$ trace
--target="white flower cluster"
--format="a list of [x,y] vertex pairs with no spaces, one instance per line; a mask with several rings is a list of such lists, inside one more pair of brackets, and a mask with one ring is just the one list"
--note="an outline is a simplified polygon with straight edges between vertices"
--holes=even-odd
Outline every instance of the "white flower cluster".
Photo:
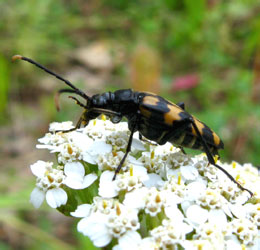
[[129,137],[129,131],[126,123],[114,124],[104,119],[91,120],[87,127],[68,133],[51,133],[56,130],[64,130],[72,128],[72,122],[54,123],[50,125],[50,132],[40,139],[37,148],[49,149],[51,153],[55,153],[57,158],[57,166],[49,162],[38,161],[30,167],[33,173],[37,178],[36,186],[31,195],[31,201],[35,207],[40,207],[45,197],[47,202],[51,207],[56,208],[63,206],[62,210],[77,218],[81,218],[78,224],[78,231],[89,237],[96,247],[108,247],[114,250],[127,249],[255,249],[260,249],[260,178],[258,170],[250,164],[241,165],[235,162],[229,164],[218,161],[218,164],[228,171],[234,178],[246,188],[252,191],[255,195],[249,200],[249,192],[243,191],[222,172],[214,166],[210,165],[205,154],[197,155],[193,157],[183,154],[181,150],[168,143],[162,146],[156,146],[151,143],[139,140],[138,132],[134,136],[131,151],[126,159],[120,172],[112,182],[114,173],[124,155]]

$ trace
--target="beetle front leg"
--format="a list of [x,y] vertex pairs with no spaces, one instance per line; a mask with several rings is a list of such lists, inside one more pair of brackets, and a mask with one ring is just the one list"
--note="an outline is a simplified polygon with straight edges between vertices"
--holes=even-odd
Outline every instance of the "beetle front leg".
[[74,128],[67,130],[57,130],[52,133],[56,133],[61,132],[63,133],[66,133],[74,131],[80,128],[83,121],[83,117],[81,116],[76,125]]

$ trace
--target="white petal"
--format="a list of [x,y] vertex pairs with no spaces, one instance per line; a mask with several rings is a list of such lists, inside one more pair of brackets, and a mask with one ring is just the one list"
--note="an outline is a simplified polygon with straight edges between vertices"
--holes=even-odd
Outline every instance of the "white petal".
[[84,152],[82,155],[84,161],[89,163],[92,164],[96,164],[96,162],[95,157],[94,157],[87,152]]
[[137,249],[138,245],[141,243],[141,237],[139,233],[135,231],[127,231],[125,234],[118,239],[119,247],[118,249],[130,250]]
[[87,188],[89,186],[98,178],[96,174],[95,173],[91,173],[91,174],[86,175],[83,180],[82,187],[83,188]]
[[196,224],[200,225],[205,222],[208,218],[208,210],[202,208],[198,205],[193,205],[189,207],[188,208],[186,212],[186,217],[192,222]]
[[83,178],[85,174],[85,170],[83,165],[79,162],[72,162],[70,163],[66,163],[64,169],[64,173],[68,176],[79,176],[75,178]]
[[69,187],[73,189],[82,189],[86,188],[92,184],[97,178],[97,175],[93,173],[94,174],[85,175],[87,176],[83,177],[78,175],[71,175],[70,173],[70,176],[66,177],[63,183]]
[[167,169],[166,174],[166,179],[169,179],[173,178],[178,179],[180,171],[180,169]]
[[186,188],[187,199],[190,200],[197,200],[201,195],[202,194],[204,193],[206,189],[206,185],[204,183],[196,181],[193,182],[188,184]]
[[199,174],[197,168],[193,166],[181,166],[180,169],[182,176],[187,180],[195,180],[198,176]]
[[39,177],[43,177],[46,170],[46,166],[47,162],[41,161],[40,160],[35,163],[31,165],[30,166],[32,172],[35,176]]
[[117,181],[113,181],[114,172],[110,171],[105,171],[101,174],[100,179],[100,183],[98,193],[101,197],[106,198],[112,198],[118,195],[118,192],[116,188]]
[[165,197],[166,197],[166,206],[175,206],[183,201],[183,198],[182,198],[175,193],[167,191],[166,189],[165,191],[161,191],[163,192]]
[[144,198],[149,190],[145,187],[141,187],[143,188],[136,189],[130,192],[126,193],[125,198],[123,204],[130,208],[137,209],[143,209],[145,205],[145,201]]
[[67,194],[63,189],[59,188],[55,188],[47,191],[46,196],[46,200],[50,207],[55,208],[56,208],[62,205],[65,205],[67,201]]
[[143,181],[142,181],[145,186],[148,187],[159,187],[162,182],[163,182],[161,177],[157,174],[153,173],[149,174],[148,175],[148,179]]
[[37,144],[36,147],[38,149],[48,149],[54,152],[55,152],[55,151],[57,147],[58,146],[49,145],[45,145]]
[[235,217],[240,218],[244,218],[246,215],[247,211],[244,206],[237,204],[233,205],[235,204],[230,204],[229,206],[230,210]]
[[81,219],[77,225],[77,228],[78,232],[82,233],[83,235],[88,236],[89,225],[90,221],[89,223],[89,217],[84,217],[86,218]]
[[130,155],[129,154],[127,158],[129,162],[130,163],[136,166],[138,165],[139,166],[143,166],[143,163],[142,162],[138,160],[134,157]]
[[177,221],[182,222],[184,217],[180,210],[177,208],[177,204],[176,206],[170,206],[165,208],[165,213],[168,218],[174,221],[179,220]]
[[110,234],[106,233],[101,234],[102,231],[104,226],[96,229],[101,229],[94,235],[93,236],[95,237],[90,237],[90,238],[93,242],[93,244],[97,247],[103,247],[109,244],[112,239],[112,236]]
[[79,222],[77,227],[78,231],[89,237],[95,246],[100,247],[106,246],[111,241],[112,237],[109,233],[108,229],[105,224],[106,222],[106,216],[101,214],[94,214],[90,217],[84,218]]
[[188,200],[184,200],[181,204],[181,207],[185,215],[187,210],[191,205],[192,205],[195,203]]
[[89,204],[81,204],[83,205],[79,205],[75,211],[70,213],[72,216],[82,218],[88,216],[90,212],[92,206]]
[[145,149],[145,148],[143,144],[140,140],[133,138],[131,148],[132,146],[135,150],[136,149],[140,151],[144,151]]
[[241,244],[238,239],[236,239],[232,238],[234,239],[229,239],[225,241],[225,246],[226,248],[224,249],[229,250],[243,249],[241,245]]
[[77,178],[80,176],[68,176],[70,177],[66,177],[63,182],[65,185],[73,189],[83,189],[83,178],[79,177],[81,178]]
[[76,146],[80,148],[83,152],[88,150],[89,146],[93,144],[93,140],[86,135],[82,133],[76,132],[74,132],[71,136],[73,141]]
[[35,208],[39,208],[44,200],[45,198],[45,192],[36,187],[37,188],[34,188],[32,192],[30,197],[30,201],[33,205]]
[[209,211],[208,221],[213,224],[219,227],[220,228],[225,228],[227,224],[227,219],[226,215],[222,209],[214,209]]
[[230,208],[230,204],[223,204],[221,208],[225,213],[225,214],[231,218],[233,218],[233,214],[231,212]]
[[138,165],[133,165],[133,174],[134,176],[138,176],[143,177],[142,180],[144,180],[148,179],[147,170],[144,166]]
[[97,141],[95,142],[89,147],[87,151],[88,151],[88,153],[94,156],[97,155],[108,153],[112,152],[112,145],[108,144],[107,144],[103,141]]

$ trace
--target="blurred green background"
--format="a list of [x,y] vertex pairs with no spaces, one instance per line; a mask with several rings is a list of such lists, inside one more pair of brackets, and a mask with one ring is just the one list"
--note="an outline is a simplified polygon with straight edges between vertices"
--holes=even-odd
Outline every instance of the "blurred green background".
[[0,249],[67,249],[84,248],[91,249],[87,239],[76,233],[76,229],[71,220],[51,210],[45,205],[36,211],[29,202],[29,196],[34,186],[34,179],[28,166],[38,160],[55,160],[47,151],[34,149],[38,138],[42,137],[48,128],[48,124],[53,121],[77,120],[82,110],[64,95],[61,99],[61,112],[56,111],[53,98],[56,91],[66,85],[26,62],[11,63],[11,58],[15,53],[30,57],[67,78],[90,95],[107,91],[131,87],[155,92],[175,102],[185,102],[187,111],[193,114],[217,132],[225,144],[225,149],[219,153],[224,161],[252,162],[256,166],[260,166],[260,49],[260,2],[253,0],[167,0],[163,1],[153,0],[145,1],[131,0],[91,0],[87,1],[57,0],[53,1],[15,0],[6,1],[0,0],[0,170]]

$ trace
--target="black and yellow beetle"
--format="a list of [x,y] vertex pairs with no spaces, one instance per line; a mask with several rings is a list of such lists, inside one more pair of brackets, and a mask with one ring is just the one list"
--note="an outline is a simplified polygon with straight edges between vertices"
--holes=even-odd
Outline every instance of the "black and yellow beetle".
[[87,95],[67,80],[29,58],[18,55],[12,57],[13,62],[18,59],[24,60],[33,64],[67,84],[70,88],[60,89],[57,94],[66,93],[71,93],[79,95],[87,101],[85,105],[74,97],[69,96],[75,100],[77,104],[85,109],[79,120],[75,128],[61,132],[70,132],[79,128],[82,124],[86,126],[90,120],[97,118],[101,114],[108,115],[113,123],[119,123],[124,116],[128,121],[128,126],[131,133],[129,139],[125,154],[115,172],[113,179],[114,181],[117,174],[120,170],[128,154],[131,150],[131,146],[134,132],[138,131],[140,135],[161,145],[170,142],[181,147],[185,147],[200,150],[206,153],[209,163],[213,165],[225,173],[232,181],[238,185],[240,189],[249,192],[252,198],[253,194],[250,190],[245,188],[239,183],[223,168],[216,164],[213,156],[218,154],[218,150],[224,148],[224,144],[215,132],[203,123],[186,111],[183,103],[174,104],[163,98],[155,94],[147,92],[140,92],[129,89],[124,89],[113,92],[106,92],[102,94],[97,94],[91,97]]

